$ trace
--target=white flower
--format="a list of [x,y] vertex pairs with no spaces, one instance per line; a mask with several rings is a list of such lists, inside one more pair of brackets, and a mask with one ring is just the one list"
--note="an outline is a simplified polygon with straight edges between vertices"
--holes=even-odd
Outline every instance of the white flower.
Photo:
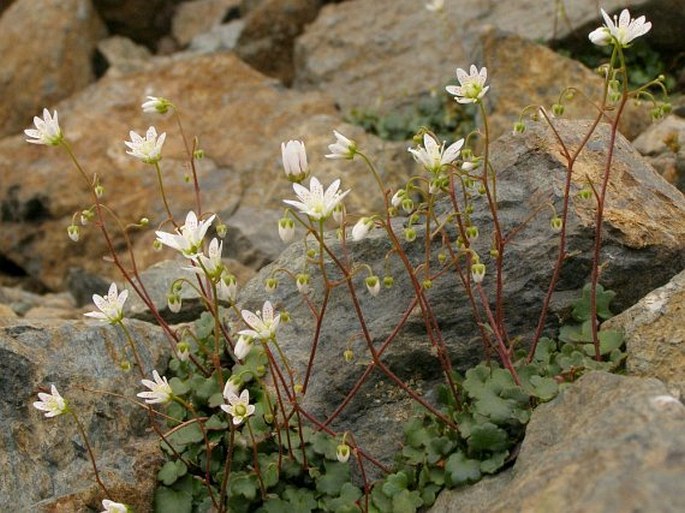
[[218,282],[225,268],[222,258],[223,241],[220,242],[217,238],[213,238],[210,243],[208,249],[208,255],[200,254],[195,255],[192,259],[199,264],[199,267],[191,267],[185,268],[201,275],[206,274],[208,278],[214,282]]
[[479,103],[490,87],[485,85],[487,78],[487,68],[484,67],[479,71],[475,65],[471,65],[469,75],[462,68],[457,68],[456,72],[457,78],[460,82],[460,86],[447,86],[446,91],[455,96],[456,101],[463,104],[472,103]]
[[149,113],[158,113],[163,114],[167,112],[173,105],[170,101],[166,99],[161,97],[147,96],[147,100],[141,106],[144,112]]
[[43,118],[36,116],[34,118],[35,129],[32,128],[24,130],[25,135],[29,137],[26,141],[30,143],[54,146],[59,145],[63,139],[63,135],[59,125],[57,111],[54,111],[52,117],[47,108],[43,108]]
[[266,341],[273,339],[276,335],[276,331],[280,322],[280,314],[275,316],[272,304],[265,300],[261,314],[258,310],[255,314],[247,310],[242,310],[241,313],[244,320],[251,329],[241,330],[238,335],[244,335]]
[[347,138],[335,129],[333,134],[336,138],[336,142],[328,146],[330,154],[325,155],[326,158],[333,159],[347,159],[351,160],[357,152],[357,147],[355,142]]
[[131,510],[124,504],[115,502],[107,499],[102,500],[102,505],[105,509],[100,513],[127,513]]
[[40,392],[38,394],[39,401],[33,403],[33,406],[37,409],[45,412],[45,417],[54,417],[63,414],[67,411],[67,404],[66,402],[59,393],[54,384],[51,387],[51,394]]
[[73,242],[78,242],[78,241],[80,237],[80,228],[76,225],[73,224],[68,226],[67,230],[68,236]]
[[355,241],[359,241],[365,238],[374,226],[374,222],[372,218],[368,217],[362,217],[355,225],[352,230],[352,239]]
[[129,134],[132,141],[125,141],[124,144],[130,149],[125,152],[147,164],[155,164],[161,160],[161,150],[167,134],[163,133],[158,136],[155,127],[149,127],[144,138],[132,130]]
[[222,404],[220,408],[229,414],[233,417],[233,424],[237,426],[241,424],[246,418],[253,414],[255,410],[255,406],[249,404],[249,392],[246,388],[238,397],[236,394],[229,394],[227,398],[226,398],[229,404]]
[[426,9],[432,12],[439,12],[443,10],[444,8],[444,0],[429,0],[425,5]]
[[624,48],[628,46],[635,39],[649,32],[652,26],[651,22],[646,22],[645,16],[641,16],[635,20],[631,18],[628,9],[624,9],[618,18],[615,14],[613,19],[601,8],[601,13],[605,21],[605,25],[591,32],[588,37],[595,44],[601,46],[609,45],[613,42]]
[[307,215],[313,220],[325,220],[329,218],[333,212],[335,208],[350,191],[341,192],[338,190],[340,185],[340,180],[336,179],[324,192],[323,187],[316,177],[312,177],[310,181],[310,185],[309,189],[297,183],[293,183],[293,188],[300,201],[288,200],[284,200],[284,202],[296,208],[302,213]]
[[240,360],[244,359],[249,353],[252,348],[253,344],[253,340],[250,336],[240,335],[234,347],[234,353],[236,357]]
[[308,173],[308,166],[305,146],[302,141],[291,140],[286,143],[281,143],[282,157],[282,161],[285,173],[289,180],[299,183],[307,177]]
[[166,377],[161,377],[157,371],[158,370],[153,370],[153,377],[154,381],[146,379],[141,380],[141,383],[151,390],[138,393],[137,396],[144,399],[147,404],[163,404],[171,401],[173,393],[171,388],[167,381]]
[[292,241],[294,237],[295,233],[295,226],[294,221],[288,217],[284,217],[279,219],[278,226],[278,230],[279,236],[284,243],[288,243]]
[[450,164],[457,159],[464,144],[464,139],[458,140],[445,149],[445,143],[440,144],[430,135],[426,133],[423,138],[424,145],[416,148],[408,148],[408,151],[414,156],[415,160],[423,165],[426,170],[433,173],[439,172],[443,166]]
[[123,311],[123,307],[128,295],[128,290],[123,290],[119,294],[116,283],[112,283],[106,296],[101,296],[95,293],[92,297],[94,304],[101,311],[93,311],[83,314],[86,316],[102,320],[107,321],[111,324],[115,324],[121,321],[124,316]]
[[380,291],[380,281],[378,277],[374,275],[372,276],[368,276],[365,280],[365,284],[369,293],[374,297],[377,296]]
[[199,223],[196,215],[193,211],[189,211],[186,217],[185,224],[177,231],[178,235],[160,231],[156,231],[157,238],[161,243],[179,251],[186,257],[191,258],[196,256],[201,253],[203,239],[209,227],[213,222],[215,215],[210,216],[208,219]]

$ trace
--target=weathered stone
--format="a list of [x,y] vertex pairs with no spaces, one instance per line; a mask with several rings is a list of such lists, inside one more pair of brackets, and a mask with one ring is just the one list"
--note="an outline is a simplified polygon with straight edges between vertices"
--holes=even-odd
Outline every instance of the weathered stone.
[[645,296],[637,304],[606,322],[603,326],[607,329],[618,329],[624,332],[627,349],[626,371],[630,374],[640,376],[656,377],[664,382],[678,397],[685,397],[685,272],[681,272],[667,284]]
[[[558,236],[550,229],[548,204],[552,203],[560,213],[565,170],[552,131],[541,124],[532,126],[522,137],[504,136],[492,145],[490,154],[497,177],[499,221],[505,234],[519,230],[505,249],[503,306],[509,338],[520,336],[525,345],[536,324],[558,250]],[[685,267],[685,197],[647,166],[624,138],[619,136],[615,147],[612,178],[605,213],[602,284],[617,292],[615,307],[620,311]],[[331,292],[318,344],[314,367],[303,404],[322,419],[331,414],[359,378],[370,358],[357,313],[343,282]],[[333,237],[327,241],[332,251],[357,270],[352,279],[366,327],[376,348],[385,342],[413,300],[414,291],[403,267],[381,230],[374,230],[361,242],[347,241],[345,251]],[[279,329],[279,340],[298,377],[304,376],[315,330],[311,312],[282,268],[295,273],[307,268],[312,274],[312,301],[318,305],[323,298],[321,279],[312,264],[306,264],[303,245],[295,243],[245,287],[240,299],[246,309],[259,309],[266,296],[262,282],[273,273],[282,282],[269,297],[277,309],[288,311],[293,320]],[[332,426],[340,430],[350,429],[364,448],[391,461],[402,437],[398,416],[407,414],[410,402],[377,370]],[[588,176],[597,183],[606,157],[609,127],[602,124],[576,162],[570,214],[567,225],[568,258],[562,269],[557,294],[577,298],[590,275],[594,207],[574,198]],[[426,294],[457,369],[462,371],[480,361],[482,345],[472,310],[458,278],[450,274],[435,279]],[[417,308],[383,355],[384,362],[400,379],[420,385],[429,392],[441,375]],[[489,256],[492,222],[482,197],[476,201],[471,219],[482,233],[473,246],[489,269],[484,283],[489,299],[494,297],[494,264]],[[590,123],[555,121],[556,130],[569,146],[576,147]],[[365,290],[364,279],[370,272],[393,275],[396,284],[373,299]],[[415,267],[425,260],[424,229],[417,225],[418,241],[403,246]],[[342,279],[339,270],[330,261],[325,268],[330,280]],[[355,353],[357,364],[344,364],[342,353],[349,348]],[[394,232],[401,238],[403,219],[394,220]],[[447,206],[444,200],[434,206],[439,216],[446,212]],[[549,316],[548,329],[556,327],[553,314]],[[433,261],[433,272],[437,272],[440,263]],[[437,237],[434,243],[434,255],[439,245]],[[359,266],[370,265],[371,272]],[[537,208],[539,215],[529,218]]]
[[93,81],[94,77],[91,61],[97,40],[106,35],[106,30],[89,0],[20,0],[13,3],[0,18],[0,54],[3,58],[0,80],[0,136],[17,133],[28,127],[33,116],[39,113],[43,107],[50,106],[80,90]]
[[558,398],[537,408],[532,415],[517,461],[512,469],[463,489],[443,492],[429,513],[563,513],[623,513],[629,511],[657,511],[661,513],[676,513],[682,510],[681,484],[685,476],[685,458],[682,448],[685,443],[685,406],[668,394],[663,384],[655,379],[647,379],[592,372],[563,391]]
[[685,191],[685,119],[675,115],[670,115],[660,122],[652,125],[632,142],[636,149],[646,156],[652,165],[670,182],[677,186],[681,191]]
[[[87,432],[104,482],[116,496],[142,512],[149,511],[158,457],[149,447],[140,453],[140,448],[156,443],[156,436],[147,430],[148,417],[144,409],[120,397],[102,393],[115,391],[128,399],[140,391],[140,376],[136,367],[126,374],[119,367],[122,358],[134,360],[127,352],[127,339],[118,328],[95,322],[61,322],[16,320],[0,326],[0,416],[2,424],[0,439],[0,509],[7,511],[65,511],[54,504],[66,501],[80,506],[68,511],[87,513],[86,505],[96,510],[103,495],[96,487],[86,449],[74,421],[67,416],[47,419],[31,406],[39,389],[54,384],[70,404]],[[149,376],[153,368],[163,370],[169,354],[169,345],[161,330],[146,323],[126,321],[145,367],[144,374]],[[67,494],[72,499],[58,499]]]
[[239,10],[240,0],[197,0],[195,1],[181,3],[176,10],[172,23],[172,34],[178,43],[182,47],[187,45],[197,36],[206,32],[223,23],[226,17],[230,12]]
[[17,316],[10,306],[3,304],[0,303],[0,318],[16,318]]
[[200,34],[192,39],[187,51],[202,53],[210,53],[234,50],[237,46],[240,35],[245,25],[245,21],[241,19],[237,19],[224,24],[213,27],[210,31]]
[[120,75],[132,72],[144,70],[150,66],[150,60],[152,55],[146,47],[137,44],[125,37],[121,36],[113,36],[102,40],[98,43],[97,48],[106,62],[107,67],[106,72],[110,75]]
[[248,12],[245,18],[245,25],[241,31],[236,50],[237,54],[246,62],[261,72],[269,76],[278,78],[287,85],[292,82],[294,75],[293,50],[295,38],[301,34],[306,24],[314,20],[317,16],[320,5],[319,0],[264,0]]

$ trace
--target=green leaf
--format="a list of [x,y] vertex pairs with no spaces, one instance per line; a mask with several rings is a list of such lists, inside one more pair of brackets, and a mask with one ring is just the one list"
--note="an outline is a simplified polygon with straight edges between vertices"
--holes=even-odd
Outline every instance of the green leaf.
[[402,471],[387,476],[386,477],[382,485],[382,489],[383,493],[389,497],[392,497],[402,491],[407,489],[409,483],[409,479],[406,473]]
[[552,377],[532,376],[531,375],[530,382],[533,388],[533,395],[543,401],[549,401],[557,395],[559,389],[558,384]]
[[330,460],[336,460],[336,454],[338,442],[336,439],[324,432],[318,432],[312,436],[312,440],[311,441],[313,450],[319,454]]
[[435,484],[427,484],[421,491],[421,497],[424,506],[429,507],[433,505],[437,497],[437,495],[442,488],[442,487]]
[[192,422],[178,429],[166,437],[166,441],[161,443],[165,446],[167,441],[169,443],[175,448],[177,452],[181,452],[185,449],[187,445],[200,442],[204,440],[202,432],[197,422]]
[[232,496],[240,495],[249,501],[255,500],[259,487],[256,475],[243,472],[235,472],[231,474],[229,484]]
[[177,377],[173,377],[169,380],[169,384],[172,389],[173,393],[178,396],[181,396],[187,393],[190,389],[190,385],[185,381],[183,381]]
[[373,504],[381,513],[393,513],[392,506],[392,500],[383,492],[381,483],[377,483],[372,489],[371,496]]
[[507,448],[510,444],[509,436],[506,431],[491,423],[487,422],[476,426],[472,430],[471,435],[467,441],[469,449],[477,453],[481,453],[486,451],[493,452],[499,452]]
[[157,479],[163,483],[163,484],[168,486],[174,483],[180,477],[186,474],[188,469],[184,462],[180,460],[176,461],[168,461],[162,466],[157,475]]
[[489,458],[480,462],[480,469],[482,473],[489,474],[493,474],[499,470],[505,463],[506,459],[509,454],[509,451],[503,451],[494,454]]
[[356,513],[360,512],[360,509],[356,502],[362,495],[361,490],[349,482],[343,485],[340,493],[340,497],[334,498],[327,501],[327,507],[335,513]]
[[316,509],[318,505],[316,500],[314,498],[314,493],[310,490],[288,486],[282,494],[283,498],[291,505],[291,508],[282,511],[288,511],[308,513]]
[[316,490],[333,497],[338,496],[344,484],[349,481],[350,472],[348,463],[333,462],[326,460],[324,463],[325,471],[316,481]]
[[155,491],[154,504],[154,509],[155,513],[192,513],[192,497],[187,491],[178,491],[165,487],[160,487]]
[[456,452],[449,457],[445,465],[445,471],[446,483],[448,487],[452,487],[475,482],[481,478],[480,461],[468,458],[461,452]]
[[392,497],[393,513],[415,513],[418,508],[423,504],[423,502],[418,491],[411,491],[404,489]]
[[[586,321],[591,319],[591,284],[589,283],[584,286],[581,299],[575,302],[573,307],[572,316],[578,321]],[[615,296],[615,292],[609,290],[605,291],[601,284],[597,284],[596,293],[596,299],[597,317],[603,319],[607,319],[613,316],[608,306]]]

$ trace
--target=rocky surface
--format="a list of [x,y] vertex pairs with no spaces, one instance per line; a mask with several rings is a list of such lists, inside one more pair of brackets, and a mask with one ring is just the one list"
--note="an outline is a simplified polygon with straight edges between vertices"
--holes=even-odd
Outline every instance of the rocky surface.
[[106,35],[106,29],[89,0],[18,0],[0,16],[0,53],[3,57],[0,82],[0,137],[19,132],[27,127],[33,117],[41,112],[43,107],[50,106],[82,89],[95,79],[91,61],[97,41]]
[[625,368],[631,375],[655,377],[663,381],[672,393],[678,397],[685,398],[685,273],[681,272],[668,283],[647,295],[635,305],[609,320],[602,326],[607,329],[619,329],[624,333],[628,355]]
[[[142,387],[137,369],[125,373],[118,367],[126,351],[126,339],[120,330],[95,322],[0,319],[0,417],[2,426],[0,438],[0,509],[7,511],[53,512],[58,511],[85,511],[85,505],[96,509],[103,494],[95,487],[90,462],[74,421],[66,415],[46,420],[32,405],[38,390],[54,384],[76,413],[88,434],[104,481],[111,491],[141,512],[147,511],[155,481],[155,467],[158,460],[156,435],[150,431],[146,410],[129,401]],[[146,323],[126,321],[148,375],[154,367],[163,370],[169,355],[169,345],[160,329]]]
[[[617,292],[615,307],[619,312],[685,268],[685,197],[645,163],[625,139],[619,138],[614,155],[613,173],[605,213],[602,284]],[[505,233],[513,232],[537,208],[553,201],[559,212],[565,169],[550,129],[541,124],[532,127],[521,137],[507,135],[495,142],[491,150],[493,168],[498,171],[499,220]],[[345,287],[339,287],[331,294],[305,405],[322,418],[332,412],[362,372],[369,357],[352,304]],[[509,335],[529,337],[538,316],[556,255],[559,240],[550,229],[548,208],[528,221],[506,248],[504,270],[505,289],[504,299]],[[336,241],[330,240],[333,251],[358,266],[365,263],[381,277],[387,273],[395,278],[395,285],[375,298],[366,293],[363,282],[367,271],[356,273],[354,281],[365,320],[375,344],[381,345],[395,328],[393,321],[402,317],[414,294],[398,258],[389,254],[388,239],[377,230],[360,243],[349,242],[344,252]],[[270,299],[277,307],[289,312],[294,320],[283,327],[281,342],[286,353],[302,375],[312,344],[313,320],[308,308],[288,278],[277,270],[288,269],[296,273],[305,267],[303,246],[294,244],[244,288],[240,301],[250,309],[258,309],[265,298],[263,280],[273,275],[283,280]],[[379,376],[370,383],[342,416],[339,426],[350,426],[364,446],[389,458],[401,441],[401,425],[397,423],[398,412],[405,411],[402,395],[390,393]],[[481,344],[469,304],[460,285],[452,277],[436,280],[428,294],[457,368],[464,370],[481,359]],[[568,224],[568,259],[562,269],[556,303],[566,305],[580,294],[580,290],[590,277],[593,212],[592,204],[574,200]],[[412,380],[427,390],[439,374],[420,316],[416,311],[383,356],[392,370],[404,380]],[[577,161],[573,197],[589,175],[595,181],[601,173],[609,126],[603,124]],[[475,247],[490,270],[495,266],[487,256],[491,234],[487,233],[490,220],[482,199],[475,204],[472,222],[482,230]],[[556,130],[571,147],[583,138],[588,122],[556,121]],[[423,261],[423,243],[406,244],[406,251],[416,266]],[[358,356],[357,364],[343,366],[342,353],[349,348]],[[320,280],[314,273],[313,279],[315,303],[322,299]],[[485,283],[492,298],[494,278],[488,274]],[[394,230],[401,235],[403,219],[397,219]],[[331,265],[327,272],[339,277],[340,273]],[[375,434],[381,427],[385,435],[381,441]],[[418,226],[419,242],[423,233]]]
[[[416,0],[209,0],[93,1],[0,0],[0,136],[0,192],[0,284],[0,324],[0,510],[76,513],[99,511],[100,492],[93,484],[82,441],[67,418],[45,419],[30,406],[38,389],[54,382],[75,405],[90,434],[107,483],[139,513],[148,512],[157,462],[156,445],[143,411],[120,398],[91,392],[107,389],[132,398],[140,388],[138,373],[122,374],[116,363],[125,341],[115,328],[83,322],[93,292],[102,294],[115,276],[96,228],[86,227],[77,246],[66,239],[65,228],[89,200],[67,157],[54,149],[27,145],[19,134],[44,106],[58,109],[62,126],[88,172],[98,171],[106,188],[106,201],[127,224],[147,215],[155,227],[164,217],[153,170],[126,156],[123,143],[131,129],[141,132],[153,124],[168,134],[162,167],[178,218],[195,205],[192,188],[185,183],[186,161],[173,117],[142,114],[140,106],[146,95],[163,95],[178,103],[189,138],[197,135],[207,157],[198,163],[204,209],[218,212],[229,227],[224,256],[241,284],[241,305],[256,310],[266,297],[262,281],[280,265],[303,269],[302,245],[290,246],[284,254],[274,226],[292,189],[282,177],[280,141],[305,139],[313,173],[325,183],[342,177],[350,213],[375,211],[380,207],[376,185],[360,160],[334,162],[323,159],[335,128],[357,141],[362,150],[376,158],[381,179],[393,190],[418,170],[405,149],[411,142],[386,142],[346,123],[351,110],[403,115],[419,101],[441,95],[449,108],[456,103],[442,92],[457,66],[488,65],[491,89],[486,98],[493,134],[510,132],[512,119],[530,101],[549,106],[567,84],[597,90],[600,78],[537,43],[588,50],[587,33],[600,24],[595,0],[580,0],[557,11],[558,2],[447,0],[445,14],[430,13]],[[536,413],[514,468],[466,490],[444,493],[434,511],[583,511],[607,513],[630,510],[677,511],[682,477],[683,410],[652,377],[662,378],[671,394],[682,393],[682,274],[609,324],[626,331],[630,378],[592,374]],[[685,205],[682,195],[659,179],[624,139],[619,139],[606,216],[602,282],[619,293],[615,310],[623,310],[685,267]],[[551,132],[541,124],[529,123],[525,137],[504,136],[491,147],[505,229],[513,229],[534,209],[550,201],[559,207],[563,162]],[[345,293],[338,287],[332,296],[306,404],[322,418],[341,400],[368,362]],[[530,334],[556,252],[556,238],[549,228],[549,211],[544,208],[508,246],[506,264],[508,328],[512,336]],[[343,412],[336,426],[352,426],[362,444],[388,461],[399,444],[401,423],[411,413],[409,401],[376,371],[357,399]],[[647,129],[641,109],[631,112],[620,129],[667,179],[682,186],[683,109],[676,98],[673,116]],[[443,280],[429,292],[459,370],[480,360],[480,343],[460,289]],[[429,394],[437,373],[420,317],[416,313],[383,356],[386,364],[417,391]],[[571,258],[566,262],[548,328],[588,278],[592,205],[575,200],[569,227]],[[649,44],[676,55],[682,52],[683,9],[677,0],[605,0],[601,6],[613,13],[624,7],[653,21]],[[294,319],[281,327],[285,351],[300,367],[309,357],[312,320],[293,284],[279,272],[280,285],[270,299]],[[412,297],[406,280],[397,275],[394,287],[371,299],[357,274],[361,305],[376,345],[384,341]],[[183,318],[165,313],[166,291],[182,262],[168,260],[143,274],[154,300],[172,323],[195,317],[198,301],[185,291]],[[145,367],[164,370],[169,346],[159,330],[145,323],[126,320],[137,340],[144,341]],[[607,130],[603,127],[577,162],[575,190],[602,169]],[[387,245],[374,233],[365,241],[349,244],[350,258],[384,274]],[[176,255],[151,251],[152,230],[132,234],[141,269]],[[558,120],[554,123],[571,146],[578,144],[585,124]],[[576,100],[567,106],[567,117],[587,117],[593,113]],[[483,229],[490,224],[479,203],[473,220]],[[145,309],[131,298],[128,313],[145,319]],[[356,361],[345,364],[341,352],[353,348]],[[487,254],[488,234],[482,233],[480,252]],[[406,249],[419,262],[417,242]],[[277,261],[248,282],[252,274],[273,260]],[[685,70],[672,69],[682,87]],[[314,276],[313,299],[322,297]],[[114,236],[116,250],[123,249],[123,238]]]
[[685,406],[667,393],[666,387],[657,380],[598,373],[590,373],[549,403],[539,406],[533,414],[516,462],[512,469],[463,489],[443,492],[429,512],[434,513],[525,513],[619,513],[642,511],[673,513],[683,511],[680,484],[685,476],[685,459],[682,449],[685,439]]

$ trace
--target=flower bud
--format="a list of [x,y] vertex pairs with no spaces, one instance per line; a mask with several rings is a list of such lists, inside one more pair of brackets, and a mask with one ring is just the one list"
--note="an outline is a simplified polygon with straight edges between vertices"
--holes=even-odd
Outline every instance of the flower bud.
[[190,351],[191,347],[189,343],[185,341],[182,341],[176,344],[176,351],[178,360],[183,361],[189,361]]
[[359,241],[365,238],[374,226],[374,222],[372,218],[368,217],[362,217],[355,225],[352,230],[352,239],[355,241]]
[[592,196],[592,190],[589,188],[584,188],[578,192],[578,196],[583,200],[589,200]]
[[343,356],[345,361],[349,363],[353,362],[354,360],[354,354],[352,350],[350,349],[348,349],[344,351]]
[[343,443],[338,445],[336,451],[336,457],[339,462],[345,463],[349,460],[351,453],[350,447],[347,444]]
[[163,246],[160,240],[156,239],[155,239],[152,244],[154,252],[155,251],[161,251],[163,247]]
[[486,269],[485,265],[479,262],[471,264],[471,278],[474,283],[481,283],[483,280],[485,275]]
[[411,226],[404,229],[404,236],[406,241],[408,242],[412,242],[416,240],[417,236],[416,230],[412,227]]
[[470,226],[466,227],[465,232],[466,236],[469,241],[473,241],[477,239],[479,235],[479,232],[478,227],[471,225],[473,226]]
[[77,225],[71,224],[73,225],[68,226],[67,230],[68,236],[73,242],[78,242],[80,235],[80,229]]
[[204,159],[205,155],[205,153],[203,149],[198,149],[194,151],[193,155],[196,160],[200,160]]
[[149,225],[149,218],[145,217],[141,217],[138,223],[138,224],[142,226],[146,226]]
[[383,285],[387,288],[391,288],[394,284],[394,278],[390,275],[385,275],[383,279]]
[[292,241],[294,237],[295,233],[295,226],[294,221],[288,217],[284,217],[279,219],[278,226],[278,230],[279,236],[284,243],[288,243]]
[[97,198],[102,198],[102,197],[104,194],[104,187],[99,184],[94,187],[94,192]]
[[422,283],[422,287],[424,290],[428,290],[432,288],[433,284],[433,281],[430,279],[424,279]]
[[132,368],[132,364],[131,363],[128,359],[125,358],[120,361],[119,366],[121,371],[125,372],[129,372]]
[[405,197],[401,202],[401,206],[403,210],[407,213],[410,213],[413,209],[414,211],[414,202],[411,198]]
[[180,312],[182,305],[182,300],[180,294],[172,292],[167,295],[167,304],[169,309],[172,313],[176,313]]
[[399,189],[393,196],[391,200],[391,203],[393,207],[398,208],[401,206],[402,200],[406,197],[406,193],[407,194],[405,189]]
[[300,383],[296,383],[293,388],[295,393],[297,394],[301,394],[303,390],[304,389],[302,384]]
[[216,234],[220,239],[224,239],[227,233],[227,225],[223,223],[218,223],[215,228],[216,232]]
[[310,275],[308,274],[302,273],[297,275],[296,280],[296,284],[298,291],[302,294],[307,294],[310,290]]
[[265,289],[267,293],[273,293],[276,289],[278,285],[278,280],[274,278],[269,278],[265,280]]
[[552,112],[555,117],[561,117],[564,113],[565,109],[564,105],[559,103],[556,103],[552,105]]
[[332,215],[332,216],[334,220],[337,224],[341,224],[344,218],[344,212],[345,214],[343,202],[342,204],[342,202],[336,205],[333,210]]
[[525,123],[521,121],[518,121],[514,123],[513,128],[513,132],[512,130],[513,135],[516,135],[524,133],[526,129],[526,127]]
[[373,297],[377,296],[380,290],[380,281],[377,275],[373,275],[365,278],[365,283],[368,291]]
[[556,232],[562,231],[561,230],[563,226],[563,221],[560,217],[556,216],[554,216],[550,221],[550,225],[552,229]]

